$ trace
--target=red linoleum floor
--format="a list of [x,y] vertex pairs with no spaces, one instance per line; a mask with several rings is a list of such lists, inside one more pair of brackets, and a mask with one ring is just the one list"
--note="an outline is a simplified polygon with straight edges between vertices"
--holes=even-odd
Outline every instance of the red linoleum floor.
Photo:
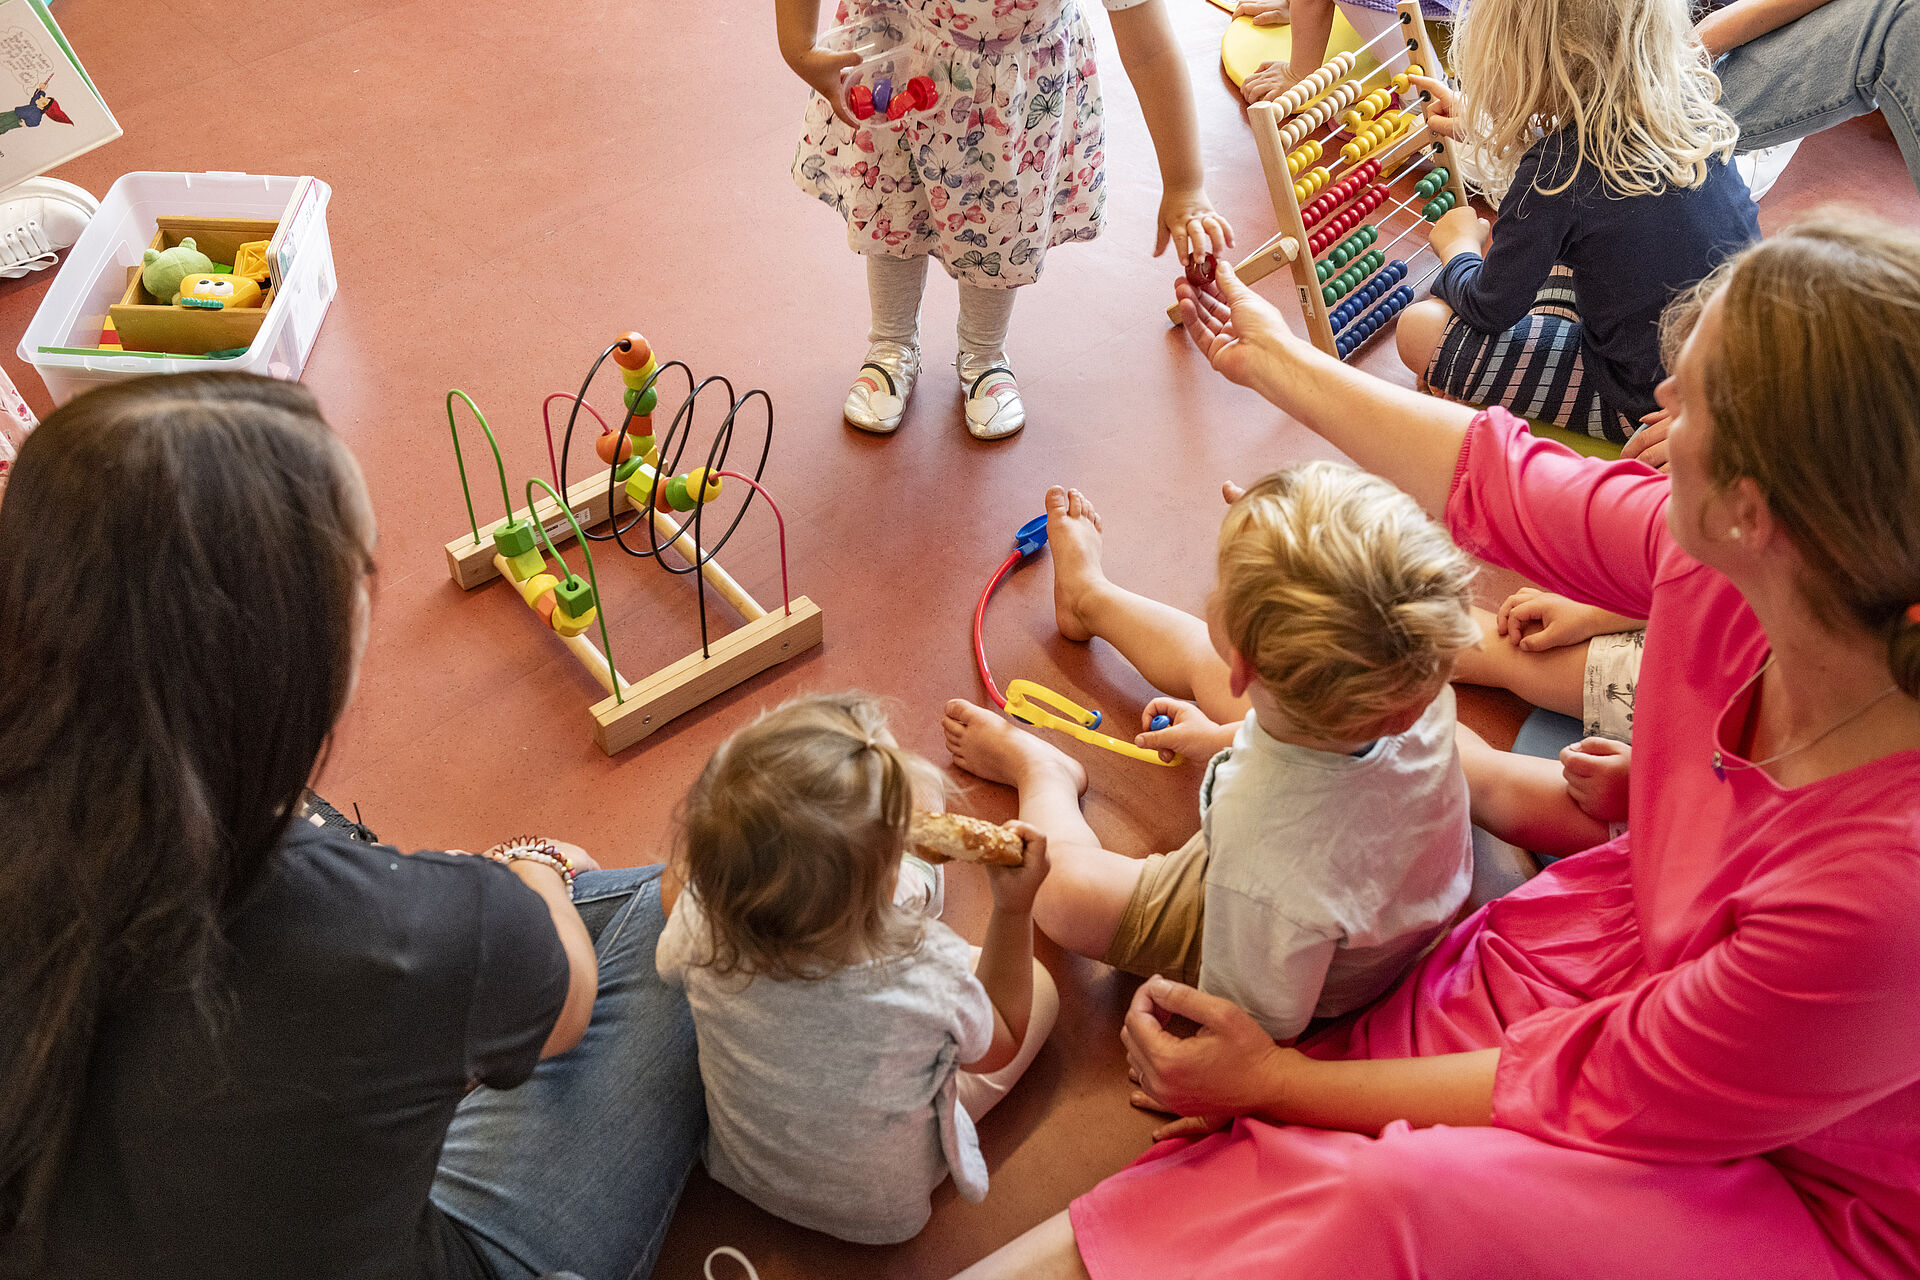
[[[842,426],[837,409],[865,346],[865,282],[835,214],[796,192],[788,176],[805,91],[777,58],[770,6],[510,0],[482,7],[434,0],[59,0],[55,10],[128,134],[58,172],[99,192],[129,169],[313,173],[333,185],[330,227],[341,287],[304,378],[366,468],[381,526],[379,594],[370,657],[321,790],[401,846],[476,847],[533,828],[576,840],[612,866],[661,860],[677,801],[716,743],[766,705],[805,690],[865,686],[895,699],[900,740],[944,764],[937,720],[947,696],[979,697],[967,637],[975,596],[1050,482],[1082,486],[1107,517],[1109,571],[1131,585],[1195,609],[1209,586],[1218,484],[1330,452],[1300,426],[1218,378],[1163,319],[1174,268],[1149,256],[1159,180],[1132,88],[1107,57],[1108,228],[1099,242],[1060,248],[1016,309],[1010,348],[1031,412],[1024,435],[991,446],[967,439],[950,374],[955,291],[936,271],[923,324],[930,368],[898,437],[877,441]],[[786,509],[793,586],[825,609],[825,646],[718,698],[612,761],[587,738],[595,685],[503,586],[463,593],[447,579],[442,548],[465,524],[441,402],[450,386],[473,393],[500,433],[516,489],[545,468],[540,399],[576,386],[596,352],[627,328],[642,329],[662,355],[771,393],[777,418],[767,481]],[[1061,1025],[1024,1084],[981,1128],[994,1188],[978,1207],[941,1191],[927,1232],[896,1249],[850,1247],[775,1221],[695,1175],[657,1274],[692,1278],[711,1244],[742,1244],[768,1277],[945,1276],[1045,1217],[1145,1148],[1150,1119],[1129,1110],[1116,1028],[1131,982],[1041,944],[1065,998]],[[1051,627],[1048,565],[1020,570],[999,593],[987,634],[997,676],[1035,678],[1125,722],[1150,692],[1109,647],[1065,643]],[[1214,198],[1249,248],[1273,232],[1272,214],[1239,102],[1216,68],[1223,14],[1198,0],[1167,0],[1190,56]],[[1920,225],[1920,202],[1877,118],[1810,140],[1761,211],[1765,227],[1832,197]],[[1141,854],[1190,834],[1198,769],[1160,770],[1089,750],[1088,819],[1115,848]],[[683,656],[698,643],[690,580],[600,555],[617,662],[630,678]],[[779,598],[779,568],[771,519],[751,514],[723,562],[765,604]],[[11,351],[49,280],[0,281],[4,366],[41,413],[49,407],[39,379]],[[951,876],[948,921],[977,939],[986,917],[985,884],[963,869]],[[1462,717],[1500,740],[1518,723],[1514,700],[1467,690]],[[153,43],[164,30],[169,48],[223,50],[232,74],[195,77]],[[1011,792],[974,783],[960,804],[996,819],[1012,814]],[[1386,341],[1363,353],[1366,367],[1410,383]],[[609,369],[595,398],[611,408],[620,388]],[[484,520],[500,501],[475,484]]]

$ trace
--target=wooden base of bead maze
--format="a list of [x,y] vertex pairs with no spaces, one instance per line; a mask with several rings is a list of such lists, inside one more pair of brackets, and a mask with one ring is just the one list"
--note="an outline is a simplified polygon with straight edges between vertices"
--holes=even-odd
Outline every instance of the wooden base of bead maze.
[[[1342,52],[1314,74],[1327,81],[1305,101],[1254,104],[1249,117],[1278,225],[1277,233],[1235,266],[1235,273],[1249,285],[1290,266],[1309,338],[1319,349],[1343,359],[1355,352],[1407,304],[1403,301],[1373,323],[1370,312],[1353,315],[1337,334],[1331,307],[1346,298],[1363,296],[1378,284],[1399,285],[1406,268],[1384,261],[1328,301],[1329,284],[1316,274],[1316,260],[1340,255],[1340,266],[1352,260],[1344,253],[1355,235],[1379,234],[1363,215],[1386,199],[1368,194],[1407,177],[1416,165],[1432,176],[1445,169],[1445,179],[1426,198],[1430,208],[1449,192],[1452,208],[1468,198],[1452,143],[1434,134],[1419,115],[1420,95],[1405,93],[1400,111],[1414,123],[1348,160],[1313,167],[1322,154],[1333,153],[1347,128],[1326,126],[1359,101],[1361,85],[1381,70],[1355,80],[1346,78],[1354,56]],[[1411,61],[1437,75],[1444,75],[1420,12],[1418,0],[1401,0],[1397,7],[1400,38]],[[1339,200],[1316,208],[1316,231],[1309,231],[1297,184],[1317,182],[1313,190],[1341,191],[1346,179],[1354,187]],[[1316,248],[1316,237],[1325,238],[1325,229],[1352,214],[1353,234]],[[1307,151],[1309,142],[1320,144],[1314,154],[1290,168],[1290,149],[1297,158]],[[1411,198],[1388,210],[1387,217],[1417,203]],[[1361,173],[1370,163],[1377,167],[1377,177],[1361,180]],[[1385,309],[1392,294],[1382,293],[1375,310]],[[1393,113],[1382,107],[1371,119],[1383,119]],[[1178,305],[1168,308],[1169,319],[1178,322]],[[1382,67],[1393,59],[1390,55],[1376,57]]]
[[[703,647],[635,682],[623,677],[592,638],[590,629],[571,636],[556,629],[556,636],[609,695],[590,707],[591,735],[597,747],[610,756],[636,744],[677,718],[759,673],[820,645],[824,637],[823,611],[806,596],[789,597],[771,611],[760,604],[696,540],[693,522],[683,525],[653,503],[646,504],[655,548],[642,558],[658,558],[659,551],[672,550],[690,567],[674,572],[687,573],[697,566],[702,591],[709,586],[739,614],[743,624],[727,634],[706,640]],[[626,485],[614,482],[604,470],[568,485],[564,509],[545,482],[529,482],[529,502],[488,525],[470,524],[470,532],[444,544],[450,578],[465,591],[505,577],[533,602],[522,582],[495,544],[495,535],[510,524],[527,520],[540,531],[540,540],[571,579],[558,547],[594,528],[632,515],[622,528],[630,531],[642,521]],[[661,460],[671,453],[677,467],[676,435],[683,446],[692,428],[692,406],[700,391],[688,372],[689,396],[657,448]],[[736,414],[759,391],[734,401],[708,465],[715,474],[722,472]],[[620,429],[638,434],[635,414],[631,408]],[[756,475],[740,477],[761,497]],[[588,566],[598,602],[598,581],[589,553]],[[532,500],[534,483],[548,489],[547,496]],[[475,414],[491,442],[493,433],[475,407]],[[644,381],[648,390],[660,374],[656,369]],[[585,386],[577,397],[567,397],[584,407]],[[781,540],[783,586],[785,577],[784,531]],[[705,637],[705,597],[699,600]],[[452,401],[457,392],[449,394],[449,421],[452,425]],[[731,526],[720,536],[721,545],[731,533]]]

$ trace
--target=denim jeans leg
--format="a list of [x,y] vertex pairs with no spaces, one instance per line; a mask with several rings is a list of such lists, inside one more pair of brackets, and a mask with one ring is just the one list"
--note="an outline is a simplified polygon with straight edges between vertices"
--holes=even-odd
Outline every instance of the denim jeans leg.
[[659,898],[659,867],[584,874],[576,885],[576,901],[596,938],[600,983],[591,1023],[581,1043],[568,1053],[542,1062],[530,1080],[514,1090],[478,1089],[462,1103],[447,1134],[432,1199],[462,1227],[502,1280],[521,1280],[551,1271],[572,1271],[589,1280],[627,1280],[649,1274],[704,1134],[705,1114],[691,1016],[683,993],[660,982],[654,967],[657,942],[665,921]]
[[1726,53],[1715,66],[1724,86],[1721,104],[1741,127],[1740,150],[1745,152],[1805,137],[1857,116],[1882,110],[1916,184],[1920,188],[1920,0],[1830,0],[1801,18]]

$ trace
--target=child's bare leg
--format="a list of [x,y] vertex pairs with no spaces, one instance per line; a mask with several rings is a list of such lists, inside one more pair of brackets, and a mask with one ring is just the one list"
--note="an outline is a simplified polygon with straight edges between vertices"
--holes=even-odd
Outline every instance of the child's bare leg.
[[1215,650],[1203,619],[1117,586],[1105,576],[1101,561],[1101,521],[1090,502],[1078,491],[1055,486],[1046,492],[1045,502],[1055,578],[1056,623],[1063,637],[1082,642],[1097,636],[1110,642],[1153,686],[1174,697],[1192,700],[1214,721],[1225,724],[1245,718],[1250,704],[1230,691],[1228,667]]
[[1606,842],[1610,837],[1609,827],[1580,810],[1569,794],[1561,765],[1556,761],[1496,750],[1471,729],[1458,725],[1456,739],[1470,793],[1472,821],[1499,838],[1537,853],[1564,856]]
[[1496,633],[1495,614],[1476,608],[1473,612],[1483,634],[1480,646],[1461,655],[1452,678],[1458,682],[1508,689],[1534,705],[1579,719],[1583,714],[1588,642],[1535,652],[1523,651]]
[[1421,390],[1428,390],[1426,375],[1453,313],[1446,303],[1434,298],[1428,298],[1405,308],[1396,321],[1396,345],[1404,364],[1416,374]]
[[1065,949],[1100,960],[1106,956],[1137,883],[1142,862],[1105,849],[1080,812],[1079,798],[1088,785],[1085,770],[1071,757],[985,708],[958,698],[947,703],[943,724],[948,748],[957,766],[986,780],[1014,786],[1019,794],[1021,819],[1047,834],[1050,871],[1034,903],[1034,920],[1044,933]]
[[[991,1073],[979,1074],[963,1070],[958,1077],[958,1100],[976,1123],[1003,1098],[1025,1073],[1057,1022],[1060,1004],[1057,987],[1045,967],[1036,959],[1032,962],[1033,986],[1026,1034],[1013,1061]],[[974,962],[977,968],[981,948],[974,948]]]

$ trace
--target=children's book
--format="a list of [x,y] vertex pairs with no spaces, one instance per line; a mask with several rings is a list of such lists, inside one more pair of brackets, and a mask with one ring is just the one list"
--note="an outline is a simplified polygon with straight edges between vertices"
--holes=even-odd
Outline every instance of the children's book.
[[299,179],[278,223],[267,249],[268,268],[272,286],[277,292],[291,272],[297,247],[308,240],[307,229],[320,215],[322,203],[317,194],[312,176],[304,176]]
[[120,136],[122,131],[42,0],[0,0],[0,192]]

